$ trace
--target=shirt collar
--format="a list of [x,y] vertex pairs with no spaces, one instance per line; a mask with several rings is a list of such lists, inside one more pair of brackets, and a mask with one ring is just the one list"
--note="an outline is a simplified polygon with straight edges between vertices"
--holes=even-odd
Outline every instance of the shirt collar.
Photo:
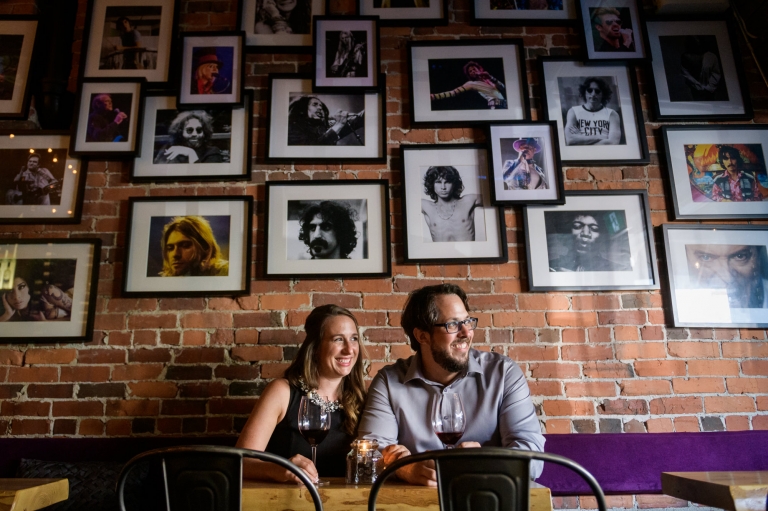
[[[422,361],[421,353],[419,350],[414,357],[405,375],[403,383],[407,383],[415,379],[420,379],[426,382],[435,383],[426,378],[421,369]],[[459,380],[470,374],[482,374],[482,369],[478,360],[478,352],[474,349],[470,349],[469,353],[467,370],[459,375],[455,381]]]

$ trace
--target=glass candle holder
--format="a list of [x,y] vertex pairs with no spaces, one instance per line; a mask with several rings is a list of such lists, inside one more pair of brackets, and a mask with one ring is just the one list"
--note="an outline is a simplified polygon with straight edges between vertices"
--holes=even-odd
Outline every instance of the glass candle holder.
[[355,440],[351,445],[352,449],[347,456],[346,484],[371,484],[375,481],[378,474],[382,456],[378,449],[378,442],[371,440]]

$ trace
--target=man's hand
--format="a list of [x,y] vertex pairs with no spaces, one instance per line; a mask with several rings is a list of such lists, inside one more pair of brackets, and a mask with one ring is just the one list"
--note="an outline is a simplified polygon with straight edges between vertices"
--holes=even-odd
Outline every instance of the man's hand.
[[192,148],[184,146],[172,146],[164,152],[164,156],[166,157],[169,162],[173,160],[180,155],[186,156],[189,163],[195,163],[198,159],[197,153]]
[[119,112],[115,117],[114,121],[116,124],[120,124],[122,122],[126,119],[127,119],[128,115],[123,112]]
[[396,475],[401,479],[412,484],[433,487],[437,487],[436,473],[434,461],[428,461],[410,464],[396,471]]
[[621,29],[620,32],[622,39],[622,44],[627,48],[628,48],[632,45],[633,41],[633,34],[631,29]]

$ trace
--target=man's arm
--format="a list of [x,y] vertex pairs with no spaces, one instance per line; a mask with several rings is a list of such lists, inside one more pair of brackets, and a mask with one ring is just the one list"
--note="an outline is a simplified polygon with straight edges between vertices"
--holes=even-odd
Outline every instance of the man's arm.
[[381,447],[398,443],[398,423],[390,402],[388,385],[384,373],[380,372],[374,378],[369,389],[365,407],[358,426],[358,437],[377,441]]
[[609,137],[597,143],[603,145],[619,145],[621,138],[621,122],[618,113],[614,111],[612,111],[609,117]]

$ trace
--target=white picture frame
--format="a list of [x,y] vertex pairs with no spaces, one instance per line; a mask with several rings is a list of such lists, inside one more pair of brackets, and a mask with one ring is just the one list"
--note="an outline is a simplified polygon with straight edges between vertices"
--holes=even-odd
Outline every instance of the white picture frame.
[[[642,19],[642,12],[638,5],[638,0],[577,0],[577,8],[582,27],[582,40],[588,60],[637,60],[646,58],[646,47]],[[593,15],[596,9],[602,8],[613,9],[619,13],[618,17],[622,33],[629,30],[631,39],[630,46],[624,46],[624,35],[618,37],[619,45],[618,49],[604,51],[601,45],[605,44],[598,31]],[[608,37],[611,37],[611,30],[607,29]],[[612,48],[606,44],[605,48]]]
[[[310,52],[313,44],[312,32],[313,28],[312,17],[326,15],[326,0],[297,0],[297,6],[306,8],[308,5],[310,12],[307,20],[307,15],[302,16],[302,27],[294,26],[290,20],[275,20],[270,17],[267,23],[260,21],[262,15],[258,16],[263,0],[240,0],[238,28],[245,33],[246,49],[253,52],[292,53]],[[277,28],[269,28],[276,23],[281,26]]]

